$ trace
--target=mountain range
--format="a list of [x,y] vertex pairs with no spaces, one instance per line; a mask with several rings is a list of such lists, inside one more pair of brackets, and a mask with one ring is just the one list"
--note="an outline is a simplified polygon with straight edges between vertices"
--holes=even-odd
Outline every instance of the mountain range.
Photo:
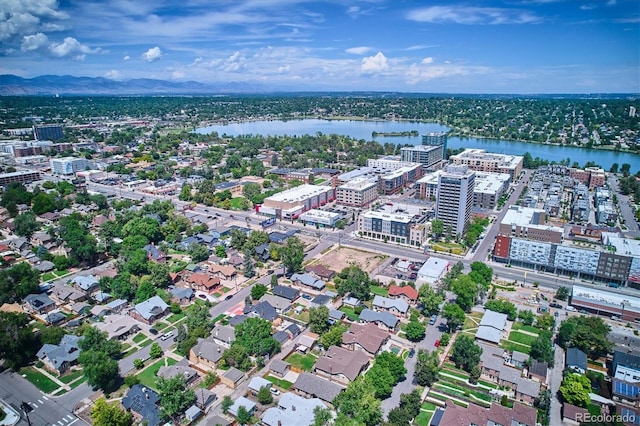
[[101,77],[79,77],[67,75],[62,76],[54,75],[44,75],[31,78],[24,78],[13,74],[0,75],[0,95],[54,95],[58,94],[75,95],[138,95],[203,94],[250,93],[261,93],[269,91],[260,85],[240,82],[218,83],[210,84],[193,81],[180,82],[150,79],[113,80]]

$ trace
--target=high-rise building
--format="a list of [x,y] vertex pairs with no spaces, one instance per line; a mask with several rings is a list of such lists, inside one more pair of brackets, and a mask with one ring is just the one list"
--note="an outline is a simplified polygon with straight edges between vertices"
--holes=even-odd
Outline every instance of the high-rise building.
[[401,148],[401,160],[404,162],[420,163],[425,171],[430,170],[428,171],[440,169],[444,156],[444,145],[420,145],[418,146]]
[[377,181],[364,178],[358,178],[337,187],[336,190],[337,203],[342,205],[360,207],[368,205],[378,198],[378,185]]
[[91,168],[91,163],[84,158],[74,157],[66,157],[62,158],[55,158],[50,160],[51,169],[54,174],[63,175],[68,175],[73,174],[79,171],[87,170]]
[[64,137],[62,126],[58,125],[42,125],[40,126],[33,126],[34,136],[36,140],[56,140],[63,139]]
[[426,134],[422,135],[422,145],[438,146],[442,146],[443,148],[442,154],[444,159],[446,155],[447,145],[447,132],[431,132]]
[[471,170],[466,166],[451,165],[446,167],[443,173],[439,176],[436,209],[436,219],[443,221],[445,232],[449,232],[453,235],[463,235],[467,227],[470,222],[473,203],[473,195],[475,183],[475,172]]
[[515,181],[522,170],[524,157],[519,156],[489,153],[482,149],[465,149],[463,152],[456,155],[452,155],[449,160],[454,164],[466,165],[471,169],[477,171],[496,173],[505,173],[510,175],[512,181]]

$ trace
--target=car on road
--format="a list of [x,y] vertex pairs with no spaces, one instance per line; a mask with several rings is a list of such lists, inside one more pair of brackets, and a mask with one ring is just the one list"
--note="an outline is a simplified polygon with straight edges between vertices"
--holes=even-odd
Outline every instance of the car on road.
[[411,349],[410,350],[408,356],[410,358],[412,358],[415,354],[415,349],[413,348]]
[[225,298],[225,300],[229,300],[233,298],[233,295],[227,295]]
[[434,343],[434,345],[435,347],[439,347],[440,345],[440,340],[436,340]]
[[554,317],[559,317],[559,312],[556,311],[554,314]]
[[437,315],[433,315],[430,317],[429,324],[430,325],[434,325],[436,323],[437,319]]
[[216,212],[215,215],[215,216],[220,217],[221,215],[220,214]]
[[562,305],[554,301],[555,302],[550,303],[549,306],[553,308],[555,308],[562,309],[563,307]]
[[210,210],[205,208],[204,211],[205,212],[207,212],[208,214],[209,211]]
[[150,328],[149,331],[151,334],[156,335],[158,334],[158,331],[154,328]]
[[235,218],[233,214],[231,214],[230,213],[229,218],[234,219]]
[[173,336],[173,332],[171,330],[170,332],[166,333],[161,336],[161,340],[165,341],[166,340]]
[[412,385],[417,385],[417,378],[414,376],[412,380]]

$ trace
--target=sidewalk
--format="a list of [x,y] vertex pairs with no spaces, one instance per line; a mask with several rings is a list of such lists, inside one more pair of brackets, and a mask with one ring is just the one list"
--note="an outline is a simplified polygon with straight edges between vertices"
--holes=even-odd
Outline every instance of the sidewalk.
[[12,407],[3,400],[0,400],[0,409],[3,410],[6,415],[4,419],[0,420],[0,426],[12,426],[19,422],[21,417],[19,413],[15,411]]

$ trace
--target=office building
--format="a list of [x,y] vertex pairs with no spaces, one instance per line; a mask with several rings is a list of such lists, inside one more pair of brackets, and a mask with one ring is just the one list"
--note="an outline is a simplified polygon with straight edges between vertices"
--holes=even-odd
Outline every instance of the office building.
[[295,219],[303,212],[320,207],[331,201],[335,200],[336,189],[331,187],[304,184],[299,186],[273,195],[269,197],[265,198],[263,205],[256,208],[257,211],[261,213],[287,219]]
[[473,194],[475,183],[475,172],[464,166],[456,166],[452,165],[446,167],[443,173],[439,175],[436,208],[436,219],[443,221],[445,232],[455,235],[463,235],[470,221],[473,202]]
[[33,130],[34,136],[36,140],[56,140],[63,139],[64,137],[62,126],[58,125],[42,125],[38,126],[33,126]]
[[442,166],[444,156],[443,149],[444,149],[443,145],[422,145],[418,146],[401,148],[401,160],[407,162],[420,163],[424,170],[436,170],[441,168]]
[[564,229],[560,227],[548,225],[545,224],[546,218],[546,210],[540,209],[517,206],[514,205],[509,207],[499,226],[499,235],[518,237],[538,241],[557,243],[561,243],[563,238]]
[[482,149],[466,149],[461,153],[450,157],[450,161],[454,164],[462,165],[466,165],[472,170],[477,171],[497,173],[505,173],[510,175],[512,181],[514,181],[523,169],[523,157],[519,156],[488,153]]
[[337,187],[336,190],[336,199],[338,204],[355,207],[360,207],[367,206],[378,198],[378,185],[376,181],[363,178],[357,178]]
[[74,157],[65,157],[63,158],[55,158],[50,160],[50,162],[52,173],[62,175],[70,175],[75,173],[79,171],[83,171],[87,170],[91,168],[91,163],[84,158]]
[[422,145],[427,146],[441,146],[442,150],[443,160],[446,156],[447,144],[447,132],[431,132],[426,134],[422,135]]
[[427,231],[425,225],[416,222],[413,216],[405,214],[380,212],[376,211],[367,211],[360,215],[358,219],[358,232],[362,237],[371,239],[416,247],[420,247],[426,240]]
[[387,195],[397,193],[409,184],[416,182],[423,174],[423,170],[421,165],[417,163],[406,163],[410,166],[405,166],[384,175],[380,177],[380,188],[383,193]]
[[40,172],[34,171],[16,171],[16,172],[0,174],[0,186],[5,186],[9,184],[14,182],[19,183],[30,183],[34,181],[40,180]]

